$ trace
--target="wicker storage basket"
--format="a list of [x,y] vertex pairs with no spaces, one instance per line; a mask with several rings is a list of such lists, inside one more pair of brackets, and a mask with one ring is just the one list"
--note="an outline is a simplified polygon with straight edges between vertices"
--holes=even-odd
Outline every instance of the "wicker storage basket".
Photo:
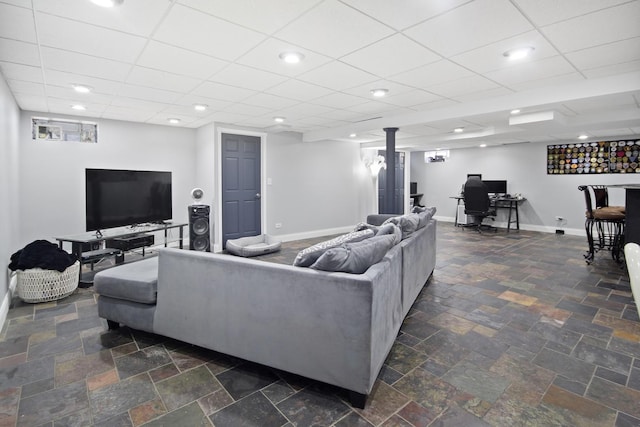
[[18,295],[23,301],[31,303],[44,302],[57,300],[65,297],[71,294],[78,287],[80,263],[77,261],[62,272],[37,268],[17,271],[17,289]]

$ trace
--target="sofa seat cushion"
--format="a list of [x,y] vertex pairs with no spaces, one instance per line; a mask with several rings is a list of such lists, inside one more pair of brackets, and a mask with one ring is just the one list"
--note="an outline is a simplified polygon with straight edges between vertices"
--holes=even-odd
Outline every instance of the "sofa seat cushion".
[[94,289],[96,293],[113,298],[147,304],[156,304],[158,268],[158,258],[154,257],[139,261],[128,263],[104,270],[96,274],[94,278]]
[[321,255],[311,268],[319,270],[337,272],[343,272],[357,274],[362,274],[372,265],[381,261],[390,248],[396,244],[398,238],[393,234],[386,234],[373,237],[359,242],[347,243],[329,249]]
[[308,267],[315,263],[321,255],[325,253],[328,249],[336,247],[344,243],[357,242],[374,237],[374,231],[370,229],[366,229],[364,230],[351,232],[323,242],[318,243],[303,250],[298,253],[293,263],[294,266],[304,267]]

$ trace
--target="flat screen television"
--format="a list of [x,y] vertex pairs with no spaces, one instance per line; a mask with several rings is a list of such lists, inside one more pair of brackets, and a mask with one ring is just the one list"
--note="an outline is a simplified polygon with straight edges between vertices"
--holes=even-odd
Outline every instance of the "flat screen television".
[[159,222],[172,219],[172,181],[171,172],[106,169],[86,169],[85,177],[86,201],[86,230],[90,231],[151,222]]
[[488,193],[497,194],[507,194],[507,181],[505,180],[483,180],[483,181],[487,187]]

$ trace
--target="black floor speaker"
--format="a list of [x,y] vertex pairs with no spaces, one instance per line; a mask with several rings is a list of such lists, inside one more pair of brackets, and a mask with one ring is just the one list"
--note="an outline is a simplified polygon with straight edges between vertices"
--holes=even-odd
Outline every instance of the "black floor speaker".
[[210,251],[211,244],[210,231],[210,206],[206,205],[191,205],[188,207],[189,215],[189,249],[199,251]]

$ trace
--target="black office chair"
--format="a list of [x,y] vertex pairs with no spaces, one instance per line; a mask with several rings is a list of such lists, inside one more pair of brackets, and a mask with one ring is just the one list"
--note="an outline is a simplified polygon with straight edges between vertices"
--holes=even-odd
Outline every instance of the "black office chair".
[[497,228],[487,224],[483,224],[483,220],[486,218],[490,218],[491,220],[495,220],[496,211],[491,205],[486,185],[477,177],[473,177],[468,178],[464,186],[464,192],[465,214],[473,217],[475,221],[471,225],[475,227],[478,232],[481,232],[481,228],[484,227],[492,229],[497,233]]

